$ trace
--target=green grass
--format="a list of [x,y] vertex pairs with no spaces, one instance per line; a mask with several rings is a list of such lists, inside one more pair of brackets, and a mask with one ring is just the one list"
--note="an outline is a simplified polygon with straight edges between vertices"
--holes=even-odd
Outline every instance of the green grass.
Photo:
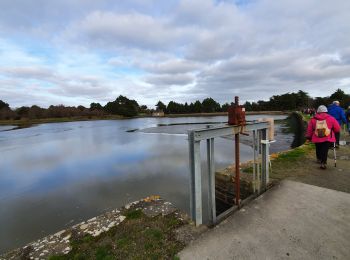
[[126,219],[130,220],[134,219],[138,219],[142,217],[144,215],[141,210],[132,210],[127,212],[126,211],[125,217],[126,215]]
[[145,235],[148,239],[153,240],[162,240],[163,238],[163,234],[161,230],[156,228],[150,228],[152,229],[148,229],[145,231]]
[[72,251],[67,255],[51,256],[50,260],[86,259],[108,260],[113,259],[177,259],[175,256],[185,245],[176,240],[174,232],[176,228],[184,224],[184,222],[178,219],[174,213],[167,216],[160,215],[155,217],[147,217],[141,210],[129,209],[122,214],[126,216],[126,220],[119,225],[113,228],[97,237],[93,237],[89,235],[71,242]]
[[112,256],[111,247],[110,245],[107,246],[102,246],[98,247],[95,253],[95,259],[98,260],[104,260],[115,259],[113,255]]
[[116,244],[119,249],[121,250],[126,249],[132,245],[133,241],[131,237],[127,235],[124,237],[120,238],[116,240]]
[[299,159],[303,157],[312,150],[314,150],[315,146],[314,144],[310,143],[307,145],[303,145],[287,152],[281,153],[275,161],[276,162],[294,162]]

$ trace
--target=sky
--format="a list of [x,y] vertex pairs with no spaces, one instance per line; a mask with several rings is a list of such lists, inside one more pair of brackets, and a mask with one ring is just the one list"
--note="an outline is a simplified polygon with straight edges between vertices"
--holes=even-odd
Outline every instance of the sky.
[[61,104],[89,106],[93,101],[104,105],[122,94],[152,108],[160,100],[166,103],[172,100],[183,103],[211,97],[222,104],[233,100],[234,96],[239,95],[241,102],[265,100],[274,95],[303,90],[314,96],[328,96],[339,88],[350,93],[350,0],[321,1],[317,0],[173,0],[49,0],[0,0],[0,99],[8,103],[13,107],[37,105],[44,107]]

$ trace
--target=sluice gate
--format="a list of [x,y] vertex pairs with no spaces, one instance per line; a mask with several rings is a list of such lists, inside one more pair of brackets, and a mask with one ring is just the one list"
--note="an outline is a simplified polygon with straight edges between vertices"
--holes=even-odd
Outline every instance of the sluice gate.
[[[190,176],[190,212],[192,220],[194,220],[197,226],[202,224],[213,225],[215,224],[232,212],[238,209],[245,203],[265,191],[269,182],[269,145],[273,136],[273,120],[247,122],[241,116],[243,115],[238,115],[239,120],[232,120],[232,113],[242,113],[241,106],[238,106],[238,97],[233,105],[233,109],[229,110],[229,122],[239,123],[239,125],[231,125],[215,126],[199,129],[190,130],[188,133]],[[233,193],[227,194],[218,188],[216,184],[214,153],[214,139],[220,137],[228,136],[235,135],[235,175],[232,182]],[[252,137],[253,158],[252,163],[252,188],[253,194],[241,201],[241,188],[239,163],[239,134],[248,135]],[[216,202],[217,196],[232,199],[231,207],[217,215],[217,207]],[[206,142],[206,159],[207,176],[203,176],[200,147],[202,141]],[[203,208],[204,203],[207,205],[208,209],[205,213]],[[208,191],[206,197],[204,190]]]

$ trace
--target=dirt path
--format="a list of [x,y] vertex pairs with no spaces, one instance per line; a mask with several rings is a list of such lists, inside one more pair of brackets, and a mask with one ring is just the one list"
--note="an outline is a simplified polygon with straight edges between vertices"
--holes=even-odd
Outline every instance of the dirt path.
[[328,157],[328,164],[326,170],[322,170],[316,162],[315,150],[313,144],[305,145],[300,148],[297,148],[292,155],[285,154],[287,155],[272,161],[272,171],[271,178],[279,180],[288,179],[304,183],[350,193],[350,136],[343,131],[341,140],[347,140],[347,145],[343,146],[336,150],[337,158],[337,167],[334,167],[334,159],[333,150],[329,150]]

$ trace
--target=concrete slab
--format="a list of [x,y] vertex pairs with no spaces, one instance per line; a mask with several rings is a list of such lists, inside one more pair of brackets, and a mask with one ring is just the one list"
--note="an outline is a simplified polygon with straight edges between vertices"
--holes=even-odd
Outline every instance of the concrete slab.
[[180,259],[350,259],[350,194],[310,185],[291,181],[283,181],[214,228],[205,233],[199,238],[179,253]]

